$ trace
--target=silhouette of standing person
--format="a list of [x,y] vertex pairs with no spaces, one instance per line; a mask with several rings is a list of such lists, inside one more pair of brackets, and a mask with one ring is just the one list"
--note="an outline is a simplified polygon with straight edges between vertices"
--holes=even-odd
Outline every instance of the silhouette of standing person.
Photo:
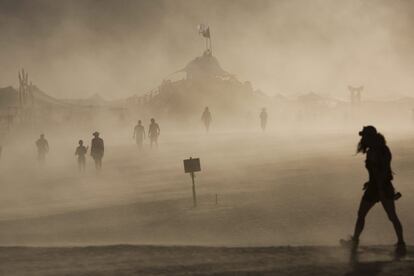
[[95,162],[95,166],[97,171],[99,171],[101,169],[102,165],[102,159],[104,155],[104,143],[103,139],[99,137],[99,132],[95,132],[93,133],[94,137],[91,142],[91,149],[90,153]]
[[267,123],[268,114],[267,113],[266,108],[262,108],[262,110],[260,114],[260,118],[261,126],[262,130],[265,131]]
[[45,162],[46,155],[49,151],[49,146],[48,142],[45,138],[44,134],[41,134],[39,139],[36,142],[37,149],[38,153],[38,160],[40,164],[44,164]]
[[348,246],[355,252],[359,243],[359,238],[363,230],[366,216],[370,210],[376,204],[380,201],[389,219],[393,224],[398,241],[397,241],[395,253],[398,257],[406,254],[406,247],[403,235],[403,229],[396,212],[395,201],[401,196],[400,192],[396,194],[392,183],[393,177],[393,173],[391,167],[391,163],[392,155],[383,135],[377,132],[376,128],[372,126],[365,126],[359,133],[361,138],[357,148],[357,153],[361,153],[366,154],[365,166],[368,171],[369,177],[369,181],[364,184],[364,193],[360,203],[354,233],[350,240],[341,240],[342,245]]
[[158,138],[160,134],[160,128],[158,124],[156,123],[154,118],[152,118],[149,127],[148,131],[148,135],[150,139],[150,145],[152,149],[154,142],[157,147],[158,147]]
[[206,132],[210,131],[209,130],[212,119],[211,112],[210,112],[208,107],[205,107],[205,108],[202,114],[201,119],[206,129]]
[[137,147],[141,150],[143,146],[143,141],[145,138],[145,129],[143,125],[142,124],[141,120],[139,120],[137,125],[135,126],[133,136],[136,140]]
[[85,157],[87,153],[88,149],[88,147],[85,147],[83,144],[83,140],[79,140],[79,146],[76,148],[75,155],[79,156],[78,157],[78,165],[79,171],[85,171],[86,159]]

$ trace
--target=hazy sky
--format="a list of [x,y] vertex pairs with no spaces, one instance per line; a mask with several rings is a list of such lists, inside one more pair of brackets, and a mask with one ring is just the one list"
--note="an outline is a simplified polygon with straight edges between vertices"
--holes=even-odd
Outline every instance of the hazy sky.
[[34,83],[53,96],[68,98],[83,97],[98,93],[107,98],[118,98],[137,93],[141,94],[157,86],[165,76],[185,66],[187,62],[203,52],[204,42],[197,32],[196,26],[200,23],[210,24],[211,29],[214,55],[219,59],[224,69],[235,74],[242,80],[250,80],[255,87],[269,94],[281,93],[291,95],[312,91],[343,97],[347,95],[346,85],[365,85],[368,96],[414,95],[414,32],[414,1],[323,0],[249,1],[240,0],[194,1],[162,0],[130,1],[94,1],[84,0],[74,1],[0,0],[0,87],[11,85],[17,86],[17,70],[22,67],[27,68]]

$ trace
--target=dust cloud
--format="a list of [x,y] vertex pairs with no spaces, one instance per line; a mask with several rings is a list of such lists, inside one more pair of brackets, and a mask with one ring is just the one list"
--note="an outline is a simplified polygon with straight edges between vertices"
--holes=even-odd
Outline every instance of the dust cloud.
[[215,55],[221,60],[224,67],[244,80],[249,80],[259,89],[270,95],[281,94],[293,95],[313,91],[342,98],[347,98],[346,85],[364,85],[370,88],[366,95],[370,98],[408,96],[412,92],[411,77],[413,70],[413,38],[408,34],[413,25],[412,4],[408,1],[377,1],[371,2],[356,0],[342,2],[325,0],[311,1],[163,1],[124,1],[120,3],[112,1],[12,1],[2,0],[0,11],[1,52],[0,85],[5,86],[16,83],[16,71],[23,66],[31,72],[38,85],[53,96],[64,98],[89,96],[98,93],[110,99],[125,97],[133,93],[143,94],[157,86],[162,79],[184,66],[186,62],[199,54],[204,42],[195,35],[197,24],[204,23],[211,27]]
[[[0,87],[0,106],[1,114],[11,115],[17,103],[18,87],[16,71],[24,66],[33,82],[34,104],[15,113],[11,127],[3,119],[2,126],[0,170],[0,245],[78,245],[131,243],[135,244],[236,245],[260,246],[279,245],[336,245],[339,239],[351,235],[363,184],[367,178],[363,155],[355,155],[362,125],[373,124],[384,134],[394,155],[395,186],[403,195],[397,206],[409,243],[414,242],[410,229],[414,228],[412,172],[410,167],[414,161],[412,77],[412,38],[405,35],[412,25],[411,2],[403,1],[101,1],[4,1],[0,2]],[[85,173],[78,171],[75,150],[80,138],[90,147],[94,131],[99,131],[106,145],[102,171],[97,172],[88,151]],[[395,242],[392,226],[378,205],[370,214],[363,240],[371,244]],[[133,138],[133,130],[137,120],[141,120],[147,132],[150,118],[155,118],[161,129],[158,147],[150,148],[148,136],[144,141],[143,149],[139,150]],[[200,157],[202,169],[195,178],[199,207],[192,208],[191,177],[184,173],[182,161],[190,157]],[[221,74],[199,79],[189,78],[186,63],[202,67],[205,62]],[[49,143],[50,149],[44,165],[38,163],[35,142],[43,132]],[[196,27],[198,23],[207,23],[211,30],[212,54],[205,50],[204,39],[198,35]],[[212,112],[211,130],[207,133],[201,121],[201,113],[206,105]],[[361,99],[351,103],[348,86],[364,86]],[[266,131],[261,131],[259,115],[263,107],[268,114]],[[170,74],[184,68],[188,78]]]

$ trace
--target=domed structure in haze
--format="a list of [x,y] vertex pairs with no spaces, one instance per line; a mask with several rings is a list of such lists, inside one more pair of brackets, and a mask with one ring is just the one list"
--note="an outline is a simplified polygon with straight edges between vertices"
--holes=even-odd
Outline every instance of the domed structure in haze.
[[[242,82],[237,79],[235,75],[228,72],[222,68],[217,57],[214,56],[211,47],[211,43],[206,43],[207,46],[202,55],[195,58],[188,63],[184,68],[177,71],[171,75],[166,79],[155,89],[143,96],[135,97],[133,102],[138,104],[138,113],[147,114],[149,113],[157,117],[164,117],[183,122],[198,120],[201,113],[205,106],[209,106],[216,118],[220,118],[221,121],[231,121],[235,118],[242,118],[253,112],[257,112],[266,101],[267,97],[258,90],[254,90],[250,82]],[[185,78],[178,80],[171,80],[171,76],[179,72],[185,72]]]

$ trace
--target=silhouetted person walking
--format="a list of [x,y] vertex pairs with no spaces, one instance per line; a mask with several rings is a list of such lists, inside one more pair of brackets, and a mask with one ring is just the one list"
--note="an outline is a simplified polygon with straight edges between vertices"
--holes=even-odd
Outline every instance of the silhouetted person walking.
[[150,139],[150,143],[151,149],[154,143],[158,148],[158,138],[160,134],[160,128],[158,124],[156,123],[154,118],[152,118],[151,121],[148,131],[148,135]]
[[268,116],[267,112],[265,108],[262,108],[262,110],[259,117],[260,117],[261,127],[263,131],[265,131],[267,123]]
[[209,130],[212,119],[211,112],[210,112],[208,107],[205,107],[205,108],[202,114],[201,119],[206,129],[206,132],[210,131]]
[[354,252],[357,248],[359,243],[359,238],[363,230],[366,216],[370,210],[377,202],[381,203],[389,219],[393,224],[398,241],[397,241],[395,253],[400,256],[406,254],[406,248],[403,236],[403,229],[396,212],[395,201],[401,196],[400,192],[396,194],[392,183],[393,177],[393,173],[391,167],[391,163],[392,155],[387,145],[384,136],[376,131],[374,126],[366,126],[359,133],[361,139],[357,148],[357,153],[362,153],[366,155],[365,167],[368,169],[369,181],[363,185],[365,191],[360,203],[354,233],[350,240],[341,240],[342,244],[351,247]]
[[88,147],[85,147],[82,140],[79,140],[79,146],[76,148],[75,155],[79,156],[78,157],[78,165],[79,171],[84,171],[85,169],[86,161],[86,157],[85,157],[87,153],[88,149]]
[[138,149],[142,149],[143,145],[143,141],[145,138],[145,130],[143,125],[142,124],[141,120],[139,120],[137,125],[135,126],[134,131],[133,138],[135,138]]
[[38,153],[38,159],[39,163],[44,164],[46,156],[46,155],[49,151],[49,146],[48,142],[45,138],[44,134],[41,134],[39,139],[36,142],[37,149]]
[[102,159],[104,155],[104,141],[99,136],[99,132],[95,132],[93,133],[94,137],[91,142],[91,149],[90,153],[93,158],[95,162],[95,166],[98,171],[101,169],[102,165]]

